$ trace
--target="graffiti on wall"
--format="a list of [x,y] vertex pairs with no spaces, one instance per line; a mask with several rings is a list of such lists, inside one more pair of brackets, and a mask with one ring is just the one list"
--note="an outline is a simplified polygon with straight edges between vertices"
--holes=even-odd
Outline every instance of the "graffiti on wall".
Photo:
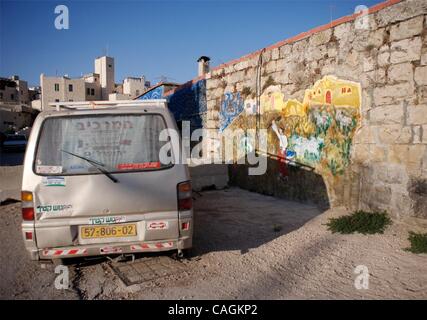
[[206,93],[206,80],[203,79],[183,87],[177,90],[172,94],[166,97],[168,101],[169,108],[177,121],[183,121],[185,120],[190,121],[192,129],[203,127],[203,124],[207,110]]
[[159,86],[147,92],[139,98],[140,100],[157,99],[162,99],[163,97],[163,92],[164,88],[163,86]]
[[[313,167],[322,172],[327,171],[335,175],[342,174],[349,163],[352,140],[360,122],[361,89],[359,83],[340,79],[333,76],[325,76],[314,84],[312,88],[306,90],[302,102],[296,99],[286,99],[278,86],[271,86],[260,96],[260,115],[262,127],[269,129],[269,143],[267,152],[277,154],[282,163],[280,170],[282,175],[287,175],[286,163],[295,164],[301,164]],[[226,93],[221,108],[221,114],[220,131],[232,130],[236,128],[248,129],[256,123],[248,118],[256,116],[257,105],[253,99],[242,101],[239,94]]]
[[186,120],[191,122],[191,128],[202,128],[207,109],[206,98],[206,80],[203,79],[189,85],[184,85],[165,97],[165,90],[163,84],[147,92],[137,99],[143,100],[150,99],[167,99],[169,108],[177,122]]
[[232,94],[234,93],[225,93],[224,98],[221,104],[220,110],[219,125],[219,131],[221,132],[225,130],[242,112],[245,108],[243,99],[240,97],[240,93]]

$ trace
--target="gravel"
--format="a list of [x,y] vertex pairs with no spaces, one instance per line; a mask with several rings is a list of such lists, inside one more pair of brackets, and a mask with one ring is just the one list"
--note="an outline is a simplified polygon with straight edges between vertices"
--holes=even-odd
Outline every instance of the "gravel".
[[[383,234],[371,235],[354,234],[350,235],[332,234],[325,226],[329,218],[347,214],[345,208],[335,208],[323,212],[313,205],[297,203],[253,193],[236,188],[217,191],[207,191],[196,196],[195,206],[196,218],[195,246],[191,258],[183,260],[184,270],[168,276],[129,286],[124,284],[110,266],[108,259],[86,263],[73,262],[68,266],[71,274],[72,290],[56,290],[53,285],[55,276],[52,266],[42,269],[39,264],[29,260],[24,249],[19,229],[20,217],[19,204],[11,204],[0,207],[1,242],[3,246],[0,267],[1,274],[0,299],[43,299],[51,298],[72,299],[291,299],[386,299],[427,298],[427,255],[417,255],[403,250],[409,245],[407,232],[415,228],[395,221]],[[369,289],[355,289],[356,276],[355,268],[360,265],[367,266],[369,273]]]

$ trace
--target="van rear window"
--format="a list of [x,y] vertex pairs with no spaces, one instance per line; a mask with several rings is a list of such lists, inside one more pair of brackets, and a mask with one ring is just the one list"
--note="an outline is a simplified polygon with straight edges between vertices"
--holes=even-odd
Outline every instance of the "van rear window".
[[59,174],[63,175],[100,173],[96,166],[111,172],[154,170],[168,166],[160,163],[159,156],[160,149],[167,142],[159,141],[160,132],[166,128],[162,115],[145,114],[131,115],[108,115],[55,117],[49,118],[44,121],[36,152],[35,167],[35,172],[39,174]]

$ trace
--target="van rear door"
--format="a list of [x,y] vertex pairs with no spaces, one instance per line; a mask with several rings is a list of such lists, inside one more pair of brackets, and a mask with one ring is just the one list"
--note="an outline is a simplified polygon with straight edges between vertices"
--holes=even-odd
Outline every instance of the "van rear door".
[[[49,117],[44,121],[36,148],[33,170],[40,177],[34,193],[37,217],[36,226],[36,236],[39,247],[65,246],[81,242],[85,243],[108,242],[112,239],[99,239],[83,240],[80,234],[82,225],[113,223],[128,223],[134,221],[143,221],[138,224],[138,236],[127,240],[146,240],[178,238],[177,183],[187,179],[182,165],[162,164],[159,157],[160,150],[165,143],[159,140],[159,133],[168,127],[162,114],[132,113],[130,114],[92,114]],[[150,222],[163,222],[167,226],[162,230],[150,231],[149,226]]]

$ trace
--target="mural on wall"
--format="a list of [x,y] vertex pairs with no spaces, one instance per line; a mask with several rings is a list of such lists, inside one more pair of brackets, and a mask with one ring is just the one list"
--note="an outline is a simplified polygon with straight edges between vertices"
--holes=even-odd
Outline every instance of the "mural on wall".
[[222,132],[240,115],[245,108],[243,99],[240,96],[239,92],[235,94],[231,93],[225,93],[224,98],[221,104],[219,122],[219,131]]
[[186,120],[191,122],[191,129],[202,128],[204,119],[207,110],[206,97],[206,80],[203,79],[189,85],[184,85],[178,88],[171,94],[165,96],[165,90],[163,84],[147,92],[138,98],[143,100],[150,99],[167,99],[169,108],[178,122]]
[[163,97],[163,92],[164,88],[163,86],[159,86],[147,92],[139,98],[140,100],[157,99],[162,99]]
[[168,101],[169,108],[177,121],[181,121],[186,120],[190,121],[192,129],[203,127],[207,110],[206,93],[206,80],[203,79],[177,89],[174,93],[166,97]]
[[[312,167],[321,172],[327,171],[335,175],[342,174],[349,163],[351,144],[360,120],[361,91],[359,83],[340,79],[333,76],[326,76],[316,82],[312,88],[306,90],[302,102],[295,99],[286,99],[278,86],[269,86],[260,97],[260,115],[262,127],[269,129],[268,153],[278,154],[280,160],[279,167],[280,175],[287,176],[287,164],[300,164]],[[249,118],[256,117],[256,102],[252,99],[243,102],[239,94],[226,93],[221,109],[221,116],[223,120],[220,127],[220,131],[230,128],[230,130],[237,128],[248,129],[257,123]]]

